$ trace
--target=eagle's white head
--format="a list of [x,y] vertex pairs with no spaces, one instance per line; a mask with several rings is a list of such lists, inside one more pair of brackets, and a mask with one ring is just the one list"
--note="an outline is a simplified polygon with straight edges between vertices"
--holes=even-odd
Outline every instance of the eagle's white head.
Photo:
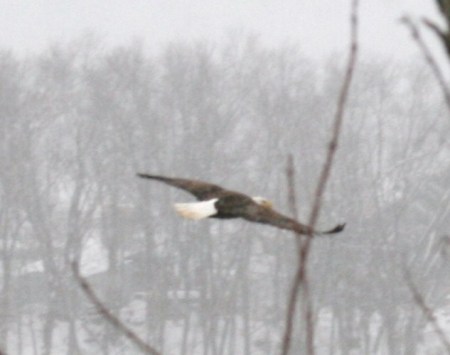
[[273,206],[272,202],[264,197],[256,196],[257,197],[252,197],[253,201],[254,201],[258,204],[264,207],[268,208],[272,208]]

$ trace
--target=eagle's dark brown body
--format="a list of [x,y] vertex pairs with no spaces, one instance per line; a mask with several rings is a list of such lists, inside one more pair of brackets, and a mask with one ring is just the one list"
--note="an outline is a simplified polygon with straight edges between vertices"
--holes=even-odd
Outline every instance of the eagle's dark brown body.
[[216,218],[241,218],[253,222],[272,225],[279,228],[293,231],[299,234],[311,235],[330,234],[341,232],[344,228],[345,224],[341,224],[330,230],[326,231],[313,231],[307,226],[291,218],[278,213],[266,204],[262,203],[257,203],[255,199],[241,193],[224,189],[217,185],[207,183],[200,181],[176,178],[170,178],[161,176],[138,173],[138,177],[146,178],[160,181],[172,186],[182,189],[192,194],[200,201],[207,201],[217,199],[214,204],[217,213],[209,217]]

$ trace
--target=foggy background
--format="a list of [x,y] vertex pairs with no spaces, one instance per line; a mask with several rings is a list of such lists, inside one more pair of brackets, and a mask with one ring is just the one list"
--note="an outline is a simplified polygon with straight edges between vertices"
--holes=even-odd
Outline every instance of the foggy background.
[[[158,183],[135,178],[136,171],[211,181],[237,191],[268,197],[281,212],[289,214],[286,168],[288,154],[294,155],[299,220],[306,221],[327,146],[347,55],[349,2],[332,14],[319,5],[281,5],[273,33],[270,24],[245,26],[250,13],[263,20],[276,6],[274,1],[248,2],[240,20],[220,22],[223,28],[206,26],[195,31],[198,7],[192,7],[190,17],[183,17],[177,8],[149,2],[169,20],[154,33],[127,25],[149,8],[143,1],[131,2],[129,9],[115,2],[82,14],[79,5],[52,7],[53,1],[37,1],[27,9],[0,1],[0,124],[0,286],[0,348],[8,354],[138,354],[139,350],[110,325],[85,297],[73,277],[70,261],[80,259],[81,271],[109,309],[163,354],[278,354],[284,325],[288,291],[296,266],[296,245],[292,233],[242,221],[184,221],[173,214],[172,203],[193,200],[188,194]],[[363,1],[361,11],[361,56],[357,66],[336,161],[324,200],[319,226],[323,229],[347,221],[343,234],[315,240],[309,267],[316,333],[316,354],[442,354],[443,348],[406,286],[404,268],[409,269],[416,285],[443,325],[448,327],[449,256],[445,244],[450,225],[449,115],[434,77],[397,16],[409,9],[385,2],[379,6]],[[105,11],[124,15],[122,35],[114,42],[116,24],[103,26]],[[302,319],[298,314],[292,354],[303,352]],[[435,8],[417,1],[411,9],[439,21]],[[382,42],[368,24],[375,23],[379,12],[392,27],[380,26]],[[236,18],[233,7],[223,7],[225,19]],[[306,19],[308,8],[316,21],[296,22],[296,14]],[[204,17],[215,23],[215,15],[205,10]],[[89,24],[98,17],[99,29]],[[301,30],[306,30],[308,41],[302,39]],[[11,28],[9,38],[1,26]],[[284,36],[282,28],[295,28]],[[393,46],[376,44],[392,40]],[[431,40],[437,54],[440,48]]]

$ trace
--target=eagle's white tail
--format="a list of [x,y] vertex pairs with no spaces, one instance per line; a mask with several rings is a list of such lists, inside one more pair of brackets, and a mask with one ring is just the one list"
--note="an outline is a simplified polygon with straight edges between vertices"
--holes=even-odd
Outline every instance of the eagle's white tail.
[[209,217],[217,213],[217,210],[215,206],[215,202],[219,199],[213,199],[211,200],[198,202],[184,203],[178,203],[174,204],[174,208],[178,214],[185,218],[197,220]]

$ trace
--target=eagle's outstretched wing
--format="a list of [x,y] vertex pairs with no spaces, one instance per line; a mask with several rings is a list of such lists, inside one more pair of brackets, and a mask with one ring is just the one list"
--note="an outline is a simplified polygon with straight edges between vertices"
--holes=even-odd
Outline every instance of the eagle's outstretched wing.
[[258,223],[267,224],[283,229],[290,230],[298,234],[309,235],[322,235],[338,233],[344,229],[346,223],[337,225],[333,228],[325,231],[313,230],[308,226],[299,222],[294,219],[281,214],[273,209],[262,206],[255,203],[251,206],[248,207],[241,217],[249,221]]
[[211,199],[223,194],[226,190],[217,185],[212,184],[200,181],[186,179],[176,178],[171,178],[157,175],[153,175],[141,173],[137,173],[138,177],[156,180],[160,181],[172,186],[179,188],[188,192],[195,196],[198,200],[202,201]]

